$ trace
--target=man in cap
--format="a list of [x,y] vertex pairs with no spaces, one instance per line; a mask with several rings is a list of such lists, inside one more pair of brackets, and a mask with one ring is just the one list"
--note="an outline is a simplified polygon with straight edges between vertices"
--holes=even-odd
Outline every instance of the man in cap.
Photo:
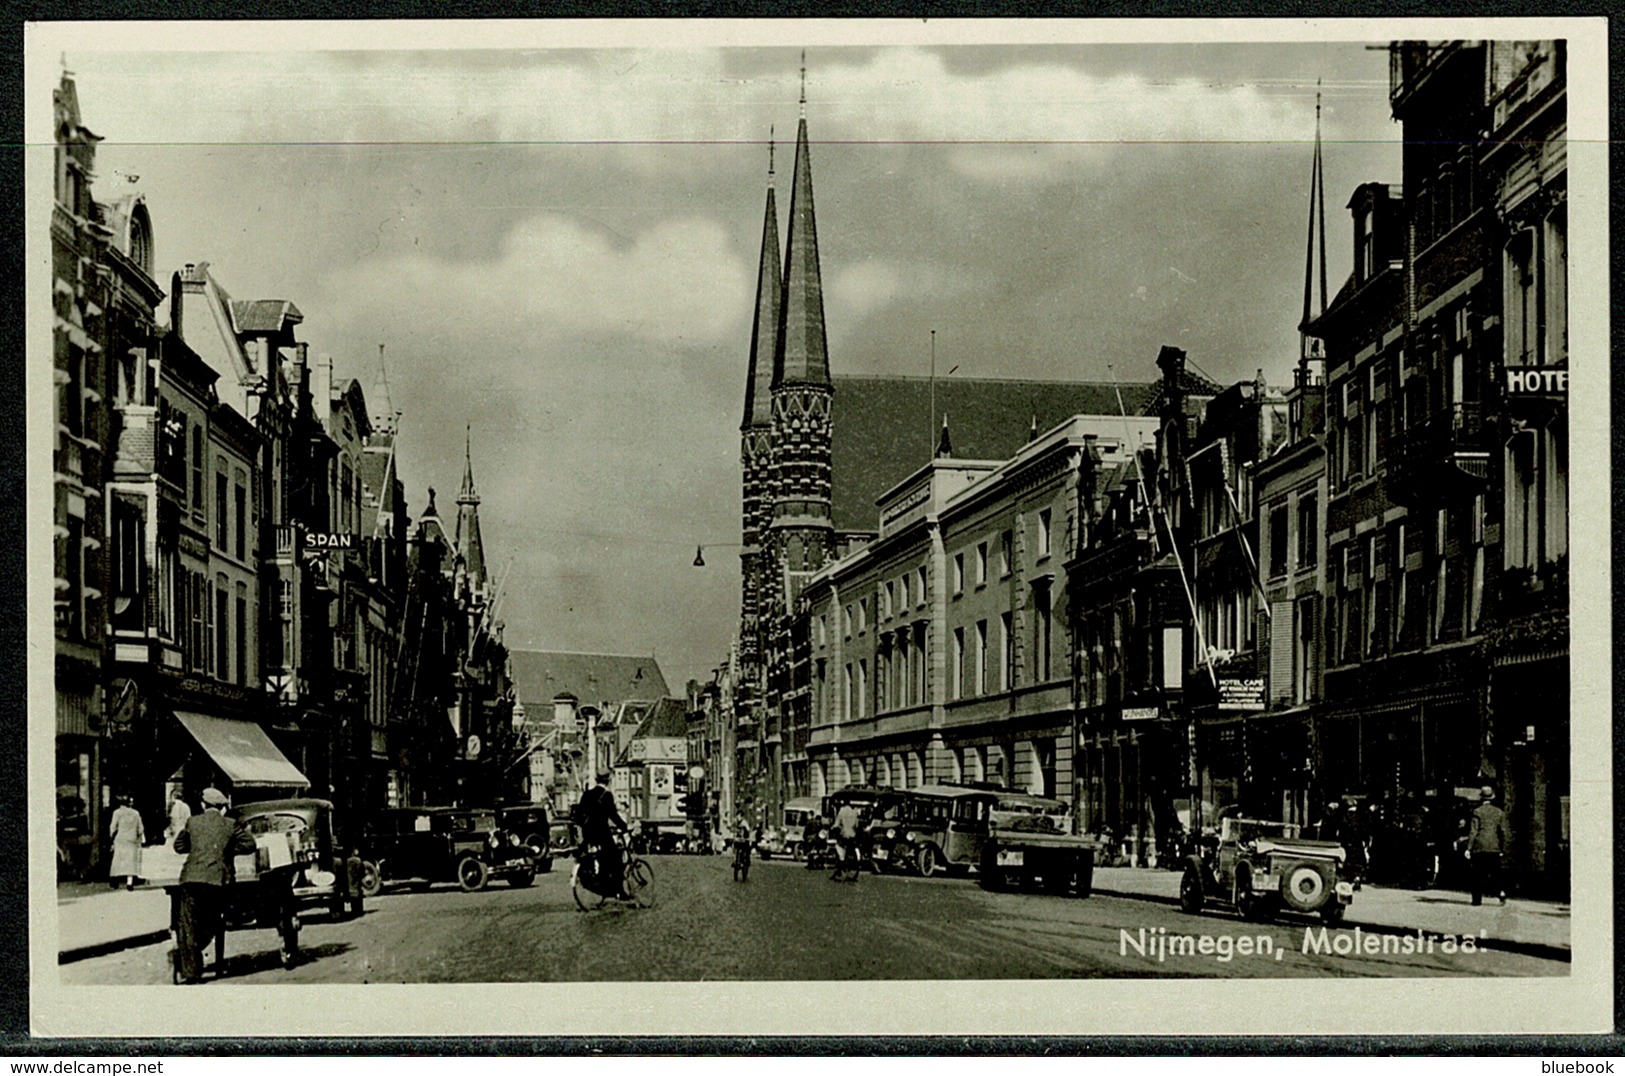
[[609,788],[609,773],[600,772],[597,777],[595,785],[585,790],[577,807],[585,844],[597,846],[600,878],[604,880],[606,889],[613,883],[617,897],[624,900],[630,898],[624,889],[624,865],[620,848],[614,841],[614,831],[626,832],[629,828],[619,812],[613,794]]
[[1481,905],[1483,894],[1496,893],[1502,905],[1506,904],[1506,895],[1502,873],[1502,860],[1511,843],[1510,827],[1506,814],[1493,803],[1494,789],[1489,785],[1480,789],[1480,804],[1472,813],[1467,848],[1467,856],[1471,865],[1472,886],[1471,903],[1476,906]]
[[229,800],[220,790],[210,786],[202,792],[203,811],[187,820],[185,827],[175,836],[174,849],[188,856],[179,876],[181,900],[177,926],[180,981],[189,985],[201,979],[203,949],[214,939],[219,928],[225,887],[232,879],[232,856],[256,852],[254,837],[224,815]]

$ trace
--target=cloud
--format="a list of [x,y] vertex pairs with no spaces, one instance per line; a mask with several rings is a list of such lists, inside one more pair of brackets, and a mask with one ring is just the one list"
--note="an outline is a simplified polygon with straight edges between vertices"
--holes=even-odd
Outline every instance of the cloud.
[[[542,50],[502,53],[431,52],[102,55],[81,81],[98,102],[98,122],[121,139],[138,142],[483,142],[701,143],[761,140],[774,121],[785,139],[796,91],[794,69],[742,78],[729,69],[730,61],[772,53],[714,49]],[[813,139],[1052,146],[1148,142],[1305,140],[1310,130],[1301,100],[1263,83],[1226,83],[1093,69],[1081,50],[1076,62],[1010,60],[973,71],[954,70],[937,49],[824,49],[809,71],[809,108]],[[1073,155],[1015,152],[1005,157],[1006,175],[1047,175],[1076,161]],[[989,161],[956,156],[970,178],[988,178]],[[659,159],[640,158],[640,167],[659,166]]]
[[421,253],[367,261],[331,272],[324,284],[338,322],[395,310],[419,323],[476,318],[496,319],[546,331],[550,338],[628,336],[645,343],[718,342],[737,328],[750,300],[748,269],[736,254],[728,233],[718,222],[700,216],[668,219],[629,236],[546,212],[516,222],[490,259],[455,261]]
[[928,295],[938,300],[951,299],[974,288],[973,270],[968,267],[956,274],[934,265],[872,256],[853,265],[837,269],[826,286],[829,296],[825,309],[839,312],[841,319],[854,322],[878,312],[900,301],[917,302],[921,296]]

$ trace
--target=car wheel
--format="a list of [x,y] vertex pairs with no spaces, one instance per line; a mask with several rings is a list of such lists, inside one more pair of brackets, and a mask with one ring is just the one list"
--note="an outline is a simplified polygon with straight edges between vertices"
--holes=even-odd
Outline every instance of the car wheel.
[[1181,881],[1179,893],[1179,901],[1181,909],[1188,914],[1200,914],[1205,903],[1204,883],[1198,870],[1194,867],[1187,867]]
[[927,844],[920,849],[916,858],[916,867],[921,877],[928,878],[933,876],[939,868],[939,859],[938,854],[934,846]]
[[458,883],[465,892],[472,892],[482,890],[486,887],[489,877],[489,870],[486,864],[480,859],[470,856],[459,861],[456,872]]
[[346,900],[342,891],[336,891],[329,900],[328,907],[329,914],[332,919],[337,920],[344,918],[346,907]]
[[1335,901],[1321,909],[1321,916],[1326,923],[1335,925],[1341,922],[1344,918],[1346,906],[1339,902]]
[[533,884],[536,872],[533,868],[516,872],[508,875],[507,880],[509,885],[514,888],[525,888]]
[[361,890],[363,897],[369,898],[378,896],[382,887],[382,873],[379,865],[369,861],[363,861],[362,867]]
[[555,862],[551,856],[541,858],[537,862],[537,872],[544,874],[551,873]]

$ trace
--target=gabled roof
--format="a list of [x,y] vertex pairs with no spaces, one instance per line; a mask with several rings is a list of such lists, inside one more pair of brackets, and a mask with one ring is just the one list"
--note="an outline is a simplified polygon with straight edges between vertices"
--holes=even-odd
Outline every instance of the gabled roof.
[[382,524],[381,515],[387,520],[393,507],[395,468],[393,438],[388,435],[375,435],[368,442],[363,452],[359,469],[363,489],[362,510],[362,532],[377,535]]
[[550,704],[555,697],[566,693],[573,694],[582,704],[600,706],[635,699],[652,699],[669,694],[669,689],[654,655],[621,655],[514,649],[510,651],[511,674],[517,698],[531,709]]
[[877,498],[930,460],[937,446],[944,417],[950,429],[955,458],[975,460],[1005,460],[1014,456],[1029,439],[1035,415],[1039,429],[1051,429],[1074,414],[1117,414],[1119,390],[1125,414],[1141,415],[1154,392],[1154,385],[968,378],[936,379],[935,397],[938,428],[931,424],[931,380],[925,377],[836,375],[833,432],[833,522],[837,531],[872,531],[878,528]]
[[668,696],[659,698],[652,703],[646,716],[635,734],[634,739],[651,738],[687,738],[687,708],[684,700]]
[[231,307],[234,324],[238,333],[277,333],[290,326],[302,322],[303,315],[292,302],[285,300],[255,300],[231,301]]

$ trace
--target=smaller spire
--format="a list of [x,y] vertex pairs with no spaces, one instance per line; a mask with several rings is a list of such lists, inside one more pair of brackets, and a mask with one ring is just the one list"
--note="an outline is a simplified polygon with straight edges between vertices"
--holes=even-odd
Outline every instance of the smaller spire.
[[800,79],[800,98],[799,102],[800,118],[804,120],[806,117],[806,60],[805,49],[801,49],[801,56]]
[[949,458],[953,455],[949,427],[948,416],[945,412],[936,452],[936,458]]
[[1036,440],[1039,433],[1038,420],[1035,412],[1031,419],[1028,441],[1030,443]]

